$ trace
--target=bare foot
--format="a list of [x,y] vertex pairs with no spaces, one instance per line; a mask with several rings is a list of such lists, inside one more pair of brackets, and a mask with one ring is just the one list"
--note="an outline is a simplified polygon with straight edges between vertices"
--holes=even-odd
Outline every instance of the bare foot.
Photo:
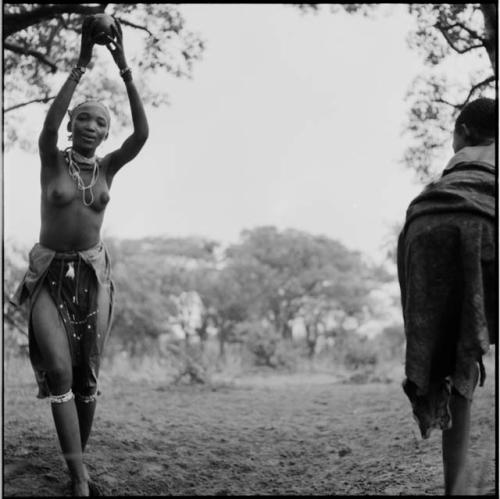
[[74,481],[71,486],[72,490],[72,496],[75,497],[87,497],[90,495],[88,481],[86,480],[84,481],[78,482]]
[[88,470],[86,466],[87,465],[83,465],[85,478],[86,478],[89,491],[89,496],[99,496],[103,495],[103,491],[102,491],[101,487],[96,484],[95,481],[91,480]]
[[83,464],[84,474],[86,480],[88,481],[90,480],[90,476],[89,475],[88,470],[85,464]]

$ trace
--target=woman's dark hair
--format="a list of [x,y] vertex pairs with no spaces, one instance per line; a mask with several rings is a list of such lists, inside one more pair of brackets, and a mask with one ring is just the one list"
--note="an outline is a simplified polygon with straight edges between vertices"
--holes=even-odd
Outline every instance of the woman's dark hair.
[[495,137],[497,129],[496,101],[494,99],[482,97],[470,102],[462,109],[457,118],[455,124],[455,130],[462,124],[465,124],[472,134],[478,139]]

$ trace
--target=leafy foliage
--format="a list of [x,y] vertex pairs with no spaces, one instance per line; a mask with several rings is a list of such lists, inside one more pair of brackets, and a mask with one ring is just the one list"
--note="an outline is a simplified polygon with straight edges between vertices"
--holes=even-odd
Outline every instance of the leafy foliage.
[[6,353],[17,353],[17,350],[27,344],[28,330],[27,332],[28,313],[25,307],[16,308],[10,304],[9,300],[13,295],[27,267],[27,249],[7,241],[4,247],[4,257],[3,261],[4,265],[3,295],[4,344]]
[[343,10],[348,13],[361,13],[362,15],[369,16],[375,12],[377,5],[368,3],[362,4],[349,3],[343,4],[333,4],[294,4],[305,13],[311,12],[313,13],[317,13],[323,8],[327,8],[333,13]]
[[[280,231],[274,227],[261,227],[242,232],[240,240],[222,252],[215,241],[195,237],[185,238],[152,237],[140,239],[108,239],[106,243],[111,257],[113,279],[116,286],[114,324],[105,354],[112,356],[121,351],[133,356],[185,348],[182,373],[192,364],[198,366],[204,364],[191,353],[199,346],[200,356],[204,350],[204,343],[213,339],[218,341],[218,359],[224,360],[229,344],[239,344],[257,366],[291,369],[306,351],[312,360],[319,336],[340,338],[339,343],[345,354],[351,351],[352,359],[338,358],[338,363],[361,365],[374,356],[365,348],[374,344],[357,345],[362,341],[342,326],[348,318],[358,318],[358,323],[378,313],[371,306],[370,293],[389,277],[380,268],[367,265],[357,252],[351,251],[335,240],[294,230]],[[27,267],[27,249],[14,247],[9,241],[5,250],[4,321],[9,327],[9,349],[16,349],[17,340],[27,334],[27,314],[25,308],[15,309],[7,305],[6,300],[13,292]],[[192,345],[178,336],[178,327],[186,327],[185,315],[190,311],[181,308],[179,296],[200,296],[202,319],[197,331],[190,331]],[[303,339],[293,338],[293,323],[302,317],[311,332]],[[340,317],[338,327],[332,329],[331,314]]]
[[156,340],[160,335],[171,332],[179,312],[177,305],[176,296],[185,291],[189,291],[195,287],[194,269],[212,265],[214,261],[213,252],[215,245],[212,241],[207,241],[200,238],[169,238],[151,237],[138,240],[111,240],[107,242],[113,266],[113,279],[116,286],[115,329],[119,337],[115,339],[127,349],[136,352],[147,338]]
[[265,367],[275,369],[282,369],[291,370],[296,363],[297,357],[297,349],[289,342],[284,340],[269,322],[265,321],[253,321],[241,325],[245,333],[245,344],[248,350],[252,353],[254,366]]
[[[422,182],[428,181],[443,166],[436,163],[450,139],[453,122],[461,108],[472,99],[481,96],[495,97],[497,26],[497,4],[465,4],[417,3],[408,5],[409,12],[416,20],[416,29],[408,34],[408,45],[421,53],[424,61],[429,70],[415,79],[407,93],[409,108],[404,131],[411,140],[404,154],[403,161],[417,176]],[[367,16],[379,9],[382,4],[336,4],[328,7],[335,13],[342,9],[346,12],[354,14],[360,13]],[[468,74],[461,71],[455,71],[453,81],[449,78],[446,66],[448,62],[453,62],[456,67],[465,67],[463,60],[474,61],[475,68]],[[316,12],[324,6],[320,4],[295,4],[304,12]]]
[[232,264],[243,272],[247,286],[255,288],[258,299],[254,304],[254,313],[271,321],[277,331],[285,338],[291,336],[290,322],[296,318],[303,304],[304,297],[322,297],[330,303],[330,307],[344,309],[349,316],[361,312],[366,300],[369,289],[372,284],[373,269],[364,264],[359,253],[347,250],[341,243],[322,236],[315,236],[299,231],[290,229],[280,232],[275,227],[262,227],[249,231],[242,231],[242,242],[229,248],[227,254]]
[[[483,95],[494,97],[495,71],[496,71],[494,49],[489,37],[497,35],[488,32],[488,14],[480,4],[411,4],[408,10],[416,17],[417,29],[408,35],[408,44],[423,55],[425,63],[430,69],[428,73],[418,76],[406,95],[410,105],[406,130],[414,140],[405,152],[404,161],[410,168],[414,169],[423,182],[427,180],[436,172],[435,160],[439,157],[444,145],[449,142],[453,122],[463,106],[473,99]],[[450,60],[467,58],[477,60],[476,69],[468,76],[468,80],[450,79],[441,68]]]
[[[142,47],[137,56],[128,57],[129,64],[134,70],[134,76],[144,102],[157,106],[168,102],[164,89],[155,89],[149,82],[158,71],[180,78],[191,77],[193,66],[203,53],[204,44],[199,35],[188,30],[178,6],[174,4],[8,4],[4,5],[3,29],[4,47],[4,80],[6,145],[22,138],[18,133],[18,126],[23,114],[19,109],[29,102],[47,103],[54,97],[61,83],[58,73],[67,74],[79,55],[81,24],[85,16],[101,12],[114,15],[123,26],[125,53],[130,45]],[[129,117],[127,96],[117,71],[110,71],[103,62],[106,49],[95,45],[89,70],[75,93],[75,102],[96,95],[108,104],[119,124],[127,124]],[[25,141],[20,144],[25,147],[32,141]]]

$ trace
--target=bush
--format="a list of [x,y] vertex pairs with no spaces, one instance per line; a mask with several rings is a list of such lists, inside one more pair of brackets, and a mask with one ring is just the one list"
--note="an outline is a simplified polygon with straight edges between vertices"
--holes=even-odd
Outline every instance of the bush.
[[381,350],[381,357],[387,360],[391,360],[396,359],[401,360],[404,355],[405,337],[403,324],[394,324],[384,328],[378,337],[379,343],[379,347]]
[[350,343],[348,351],[345,353],[344,362],[345,367],[349,369],[354,369],[370,367],[374,367],[378,362],[378,356],[373,350],[372,346],[368,340],[362,341],[357,340]]
[[271,325],[259,322],[250,322],[245,324],[245,344],[247,348],[253,356],[254,365],[260,367],[269,367],[275,369],[290,369],[296,364],[297,354],[293,345],[288,341],[283,340],[279,334]]
[[371,368],[377,365],[379,359],[374,341],[368,339],[353,332],[349,333],[343,332],[336,338],[334,350],[334,360],[348,369],[354,370],[360,368]]
[[[28,357],[28,338],[27,334],[23,334],[18,330],[9,324],[4,321],[4,337],[3,344],[4,358],[6,359],[14,357]],[[27,333],[27,327],[26,330]]]

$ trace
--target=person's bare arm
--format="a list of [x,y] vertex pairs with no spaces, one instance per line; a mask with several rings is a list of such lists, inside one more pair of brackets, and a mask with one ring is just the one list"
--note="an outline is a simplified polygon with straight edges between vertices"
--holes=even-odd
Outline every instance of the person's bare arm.
[[49,164],[56,154],[57,150],[58,131],[68,109],[69,104],[73,95],[80,78],[91,59],[93,44],[90,27],[92,21],[92,17],[86,17],[83,22],[82,29],[81,47],[77,67],[73,69],[52,103],[45,118],[42,130],[38,142],[40,155],[42,160],[42,164]]
[[132,74],[130,68],[128,68],[123,47],[123,38],[120,24],[116,20],[117,29],[115,32],[115,39],[111,38],[107,46],[111,53],[119,69],[125,84],[129,100],[133,125],[133,132],[123,143],[120,148],[109,154],[109,164],[107,173],[108,179],[112,179],[115,173],[124,165],[132,160],[140,151],[148,138],[149,130],[148,124],[142,101],[132,79]]

